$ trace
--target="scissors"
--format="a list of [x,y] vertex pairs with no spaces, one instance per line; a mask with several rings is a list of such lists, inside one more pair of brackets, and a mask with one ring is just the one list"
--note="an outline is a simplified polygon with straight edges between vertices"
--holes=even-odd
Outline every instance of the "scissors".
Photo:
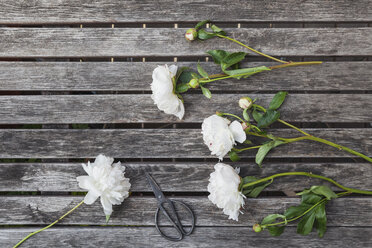
[[[182,240],[184,236],[188,236],[193,232],[195,225],[195,218],[194,214],[190,208],[186,204],[181,201],[167,199],[156,182],[150,174],[146,172],[146,177],[151,187],[158,202],[158,207],[155,216],[155,224],[156,228],[161,235],[165,238],[171,241],[178,241]],[[179,234],[175,237],[172,237],[163,233],[159,227],[159,214],[160,210],[165,215],[177,232]],[[184,208],[186,209],[191,216],[191,222],[192,222],[190,230],[186,231],[181,221],[174,205],[174,203],[180,204]],[[164,204],[168,205],[171,213],[174,217],[172,218],[168,211],[164,208]]]

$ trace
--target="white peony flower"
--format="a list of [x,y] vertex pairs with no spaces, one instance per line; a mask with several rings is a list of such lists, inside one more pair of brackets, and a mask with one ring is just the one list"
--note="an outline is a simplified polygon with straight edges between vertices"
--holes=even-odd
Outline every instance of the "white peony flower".
[[213,115],[203,120],[202,126],[202,131],[204,143],[207,145],[212,155],[216,155],[221,161],[223,158],[233,147],[236,144],[235,141],[242,143],[246,140],[246,134],[243,129],[242,125],[237,121],[233,121],[230,125],[230,121],[228,119],[221,117],[217,115]]
[[94,203],[99,197],[106,216],[110,216],[112,212],[112,205],[120,205],[129,195],[129,190],[131,186],[129,179],[124,176],[125,167],[119,162],[113,164],[114,159],[101,154],[96,157],[95,162],[82,165],[88,176],[80,176],[76,178],[79,183],[79,187],[88,190],[88,192],[84,199],[84,203],[89,205]]
[[245,196],[239,191],[239,187],[241,180],[240,176],[238,175],[239,171],[239,168],[234,169],[229,165],[221,163],[217,163],[214,167],[215,171],[211,173],[208,186],[208,191],[210,194],[208,197],[210,201],[218,207],[223,209],[223,213],[229,216],[229,219],[233,220],[238,221],[238,217],[241,209],[244,205],[244,200]]
[[183,103],[174,92],[173,79],[176,75],[177,71],[177,66],[173,65],[169,66],[165,65],[166,66],[159,66],[155,68],[152,75],[153,81],[151,85],[152,95],[152,99],[159,109],[163,111],[167,114],[172,114],[176,116],[180,119],[184,118],[183,117],[185,112]]

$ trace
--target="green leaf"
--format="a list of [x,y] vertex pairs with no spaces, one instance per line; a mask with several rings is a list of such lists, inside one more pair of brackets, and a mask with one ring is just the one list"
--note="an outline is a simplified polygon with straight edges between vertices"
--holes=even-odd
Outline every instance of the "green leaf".
[[199,60],[197,64],[197,69],[200,75],[205,78],[209,78],[209,76],[207,72],[203,69],[199,62]]
[[[248,197],[256,198],[262,191],[264,189],[273,182],[271,181],[267,182],[264,182],[248,187],[245,188],[242,193]],[[243,178],[242,179],[242,185],[253,182],[259,180],[259,179],[253,176],[247,176]]]
[[246,139],[243,143],[244,144],[250,144],[248,145],[253,144],[253,142],[249,140]]
[[222,50],[210,50],[206,52],[207,54],[211,55],[213,59],[215,64],[221,64],[223,60],[226,56],[230,54],[229,52]]
[[209,99],[212,97],[210,90],[200,85],[200,87],[202,91],[203,95]]
[[255,185],[253,189],[248,193],[244,194],[245,193],[242,193],[248,197],[255,198],[268,186],[273,182],[271,181],[261,184]]
[[312,205],[316,203],[322,199],[322,196],[315,194],[311,192],[310,193],[304,194],[303,194],[301,198],[303,199],[301,200],[303,203],[310,204]]
[[269,232],[272,236],[280,236],[283,232],[285,228],[285,226],[271,226],[267,227],[267,228]]
[[263,115],[263,113],[259,112],[255,107],[253,111],[252,110],[252,115],[255,121],[258,123],[261,119]]
[[211,28],[215,34],[216,33],[223,35],[226,35],[225,31],[224,31],[220,28],[213,24],[212,26],[211,24]]
[[221,64],[221,67],[223,71],[224,71],[231,66],[236,64],[238,63],[245,58],[246,54],[245,52],[236,52],[228,55],[224,58]]
[[285,98],[288,93],[289,92],[280,92],[276,93],[276,94],[271,101],[268,109],[271,110],[275,110],[279,108],[282,104],[284,102]]
[[286,216],[279,214],[271,214],[267,216],[262,220],[261,225],[270,224],[276,221],[276,219],[280,218],[286,221]]
[[196,24],[195,29],[198,29],[207,23],[211,21],[209,20],[202,20],[204,21],[200,21],[200,22]]
[[280,113],[275,110],[272,110],[270,109],[266,111],[259,120],[257,124],[258,127],[261,128],[267,127],[273,123],[280,118]]
[[106,223],[108,223],[110,218],[110,215],[106,215]]
[[176,75],[175,80],[177,83],[182,73],[186,71],[188,71],[192,68],[186,67],[182,67],[178,69]]
[[274,140],[276,141],[271,141],[261,146],[257,152],[255,161],[260,167],[265,157],[271,149],[284,143],[286,143],[285,142],[278,140]]
[[317,229],[318,235],[321,239],[323,237],[326,231],[327,227],[326,228],[327,220],[325,208],[325,203],[323,203],[319,205],[315,211],[315,228]]
[[187,91],[189,88],[190,90],[190,87],[188,83],[183,83],[181,84],[177,84],[176,88],[176,92],[179,93],[183,93]]
[[309,189],[307,189],[297,194],[297,195],[301,195],[308,194],[311,192],[316,194],[319,195],[324,196],[329,200],[333,199],[331,198],[335,198],[339,197],[327,186],[324,185],[320,186],[313,186]]
[[284,214],[285,215],[287,219],[291,219],[295,217],[299,216],[304,212],[308,210],[312,205],[307,204],[303,203],[299,204],[301,205],[296,206],[292,206],[287,209]]
[[236,152],[234,151],[230,151],[228,154],[231,161],[235,162],[236,161],[240,160],[240,158]]
[[303,216],[301,220],[298,224],[297,229],[297,233],[304,235],[307,235],[312,231],[315,219],[315,215],[314,211],[310,211],[310,212]]
[[250,119],[249,115],[247,111],[249,109],[244,109],[243,112],[243,117],[246,121],[250,121]]
[[179,78],[179,82],[180,81],[184,84],[188,84],[193,77],[192,78],[192,73],[194,72],[188,71],[184,71],[180,74]]
[[200,29],[198,32],[198,38],[202,40],[206,40],[214,37],[217,35],[214,33],[210,33],[204,30],[205,29]]
[[260,66],[258,67],[246,68],[231,70],[225,70],[224,72],[229,75],[232,76],[233,76],[238,79],[242,78],[246,78],[257,73],[264,71],[271,70],[271,69],[265,66]]

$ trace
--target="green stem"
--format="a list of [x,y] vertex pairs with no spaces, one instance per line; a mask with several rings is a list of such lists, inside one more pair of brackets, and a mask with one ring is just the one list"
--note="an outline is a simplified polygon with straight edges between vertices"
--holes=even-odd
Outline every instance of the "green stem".
[[265,57],[266,57],[277,62],[283,63],[285,63],[283,64],[288,63],[288,62],[281,60],[265,54],[254,49],[242,43],[241,42],[234,39],[220,34],[216,34],[216,36],[232,41],[252,51],[253,52]]
[[[262,225],[260,226],[263,228],[269,227],[270,226],[285,225],[290,222],[294,221],[302,217],[312,210],[313,209],[323,203],[327,201],[327,199],[325,198],[319,201],[307,210],[300,215],[288,220],[275,223],[268,224]],[[338,196],[342,196],[345,195],[350,194],[350,192],[346,192],[337,193]]]
[[322,64],[324,62],[320,61],[309,61],[307,62],[289,62],[285,64],[278,65],[269,67],[271,69],[277,69],[282,68],[295,66],[310,65]]
[[241,121],[241,122],[246,123],[243,119],[236,115],[228,113],[223,113],[219,112],[218,115],[222,115],[235,117],[236,118]]
[[311,135],[306,135],[308,136],[303,136],[301,137],[288,139],[284,138],[277,138],[288,143],[290,143],[302,140],[312,140],[318,142],[323,143],[336,148],[340,150],[343,150],[347,152],[360,157],[371,163],[372,163],[372,158],[369,157],[365,155],[347,147],[340,145],[337,144],[321,138],[316,137]]
[[263,146],[261,145],[257,146],[255,146],[243,148],[241,149],[233,148],[234,151],[239,152],[246,151],[244,150],[258,149]]
[[14,248],[18,247],[25,241],[32,236],[47,229],[51,227],[57,223],[65,217],[71,213],[80,206],[84,203],[84,200],[77,205],[62,216],[58,219],[49,225],[43,228],[31,233],[24,238],[13,247]]
[[284,173],[280,173],[267,177],[258,180],[253,182],[247,183],[242,186],[242,189],[264,182],[271,180],[278,177],[287,176],[294,176],[292,175],[300,176],[304,176],[321,179],[327,181],[344,190],[353,193],[372,195],[372,191],[368,191],[355,189],[347,187],[346,187],[327,177],[322,176],[306,172],[286,172]]

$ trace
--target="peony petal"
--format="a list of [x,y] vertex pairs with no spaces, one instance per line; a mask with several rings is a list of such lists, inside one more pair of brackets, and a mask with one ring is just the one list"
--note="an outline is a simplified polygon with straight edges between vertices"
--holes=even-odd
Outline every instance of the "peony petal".
[[234,121],[230,124],[229,128],[233,135],[235,141],[240,142],[238,143],[243,143],[246,139],[246,134],[244,130],[243,129],[242,125],[238,121]]
[[184,105],[180,99],[178,99],[179,103],[179,108],[178,108],[179,110],[176,114],[175,112],[175,116],[177,116],[181,121],[184,115],[185,111]]
[[103,207],[105,215],[111,215],[112,213],[112,205],[109,201],[106,196],[101,196],[100,201],[101,199],[101,203]]
[[171,77],[175,77],[176,76],[178,67],[175,65],[171,65],[170,67],[169,65],[169,70],[171,74]]
[[100,196],[96,194],[92,191],[89,191],[85,197],[84,199],[84,203],[89,205],[94,203],[97,199]]

